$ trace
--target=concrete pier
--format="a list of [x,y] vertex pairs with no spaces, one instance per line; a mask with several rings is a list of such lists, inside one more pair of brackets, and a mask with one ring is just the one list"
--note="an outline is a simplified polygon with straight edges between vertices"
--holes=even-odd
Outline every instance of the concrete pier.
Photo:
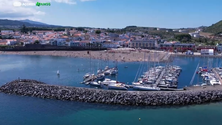
[[15,80],[4,85],[0,87],[0,92],[8,94],[14,94],[18,95],[35,97],[62,100],[77,101],[95,103],[113,104],[126,105],[131,105],[154,106],[178,105],[185,105],[200,104],[213,102],[222,101],[222,86],[208,86],[204,88],[200,87],[189,87],[184,91],[157,91],[153,92],[141,91],[126,91],[106,90],[96,89],[80,88],[64,86],[50,85],[38,81],[32,80]]
[[156,84],[157,86],[160,82],[162,78],[165,73],[166,70],[165,67],[156,81],[155,85]]
[[215,74],[216,76],[219,80],[222,85],[222,80],[217,71],[214,70],[216,69],[212,69],[212,70]]

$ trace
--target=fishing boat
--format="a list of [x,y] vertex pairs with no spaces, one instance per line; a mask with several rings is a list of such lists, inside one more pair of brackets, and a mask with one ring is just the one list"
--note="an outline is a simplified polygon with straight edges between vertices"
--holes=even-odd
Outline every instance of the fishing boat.
[[133,89],[137,90],[150,91],[160,91],[160,88],[159,87],[145,86],[133,86]]

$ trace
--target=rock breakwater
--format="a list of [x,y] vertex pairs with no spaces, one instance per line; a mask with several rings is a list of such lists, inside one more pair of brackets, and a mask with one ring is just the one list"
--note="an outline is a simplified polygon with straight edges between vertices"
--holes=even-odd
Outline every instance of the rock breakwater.
[[153,106],[176,105],[184,105],[199,104],[213,102],[222,100],[222,90],[221,86],[219,87],[205,88],[206,89],[197,88],[199,89],[193,88],[189,88],[184,91],[171,91],[173,92],[165,91],[152,92],[136,91],[122,91],[108,90],[94,89],[82,88],[70,87],[64,86],[50,85],[34,80],[15,80],[4,85],[0,87],[0,92],[8,94],[13,94],[26,96],[30,96],[42,98],[54,99],[63,100],[78,101],[96,103],[112,104],[129,105],[136,105]]

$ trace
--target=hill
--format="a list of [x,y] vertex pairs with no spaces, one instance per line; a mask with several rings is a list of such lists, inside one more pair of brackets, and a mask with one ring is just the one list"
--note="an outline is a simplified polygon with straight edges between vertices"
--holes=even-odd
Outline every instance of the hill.
[[0,19],[0,27],[7,28],[18,28],[24,25],[27,27],[39,27],[48,28],[63,27],[71,27],[69,26],[65,26],[53,25],[49,25],[44,23],[28,20],[12,20],[4,19]]
[[203,31],[206,32],[217,34],[222,33],[222,20],[208,27]]
[[49,25],[41,22],[39,22],[30,20],[26,19],[27,20],[18,20],[21,22],[25,22],[36,25]]

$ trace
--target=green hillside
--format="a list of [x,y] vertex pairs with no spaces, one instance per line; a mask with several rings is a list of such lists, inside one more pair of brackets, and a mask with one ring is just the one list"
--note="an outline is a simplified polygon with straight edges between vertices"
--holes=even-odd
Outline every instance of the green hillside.
[[213,33],[215,34],[222,33],[222,20],[216,23],[211,26],[208,27],[203,31]]

